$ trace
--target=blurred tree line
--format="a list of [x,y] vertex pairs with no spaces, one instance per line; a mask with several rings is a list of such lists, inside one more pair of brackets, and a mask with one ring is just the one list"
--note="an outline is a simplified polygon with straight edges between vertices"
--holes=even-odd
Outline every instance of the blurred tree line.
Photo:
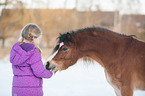
[[[126,34],[132,34],[137,35],[138,38],[144,40],[145,34],[145,16],[137,14],[123,15],[120,10],[122,10],[121,4],[123,4],[124,3],[120,0],[117,2],[114,0],[111,1],[114,2],[115,6],[115,11],[102,11],[99,5],[100,4],[96,5],[97,11],[91,11],[93,0],[90,0],[90,5],[86,11],[77,11],[78,1],[79,0],[76,0],[76,7],[73,9],[66,9],[67,0],[65,0],[64,9],[49,9],[48,5],[46,9],[27,9],[26,10],[25,5],[26,4],[21,1],[17,0],[5,0],[5,2],[1,3],[0,2],[0,6],[4,6],[0,17],[0,37],[1,45],[3,48],[6,44],[4,43],[8,43],[11,46],[13,43],[17,41],[20,35],[21,30],[26,24],[30,23],[34,23],[38,25],[41,29],[43,33],[43,39],[42,37],[41,47],[53,47],[56,39],[59,34],[59,33],[63,33],[69,31],[91,26],[101,26],[106,27],[115,31],[118,32]],[[128,0],[129,10],[131,10],[133,6],[133,4],[137,2],[139,0]],[[14,6],[11,8],[7,8],[8,5]],[[49,0],[46,2],[49,3]],[[39,1],[41,0],[37,0],[35,1]]]

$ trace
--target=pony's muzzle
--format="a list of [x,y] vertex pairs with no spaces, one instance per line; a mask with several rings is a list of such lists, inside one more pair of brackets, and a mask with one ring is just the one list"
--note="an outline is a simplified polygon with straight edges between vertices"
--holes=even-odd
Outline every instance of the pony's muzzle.
[[48,69],[49,70],[55,73],[56,73],[56,69],[55,71],[56,67],[53,63],[52,65],[48,60],[47,63],[48,67],[47,65]]

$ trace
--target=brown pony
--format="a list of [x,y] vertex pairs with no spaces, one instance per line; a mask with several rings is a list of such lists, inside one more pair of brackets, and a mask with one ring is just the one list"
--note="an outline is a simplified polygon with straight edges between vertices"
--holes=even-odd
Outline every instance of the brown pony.
[[50,69],[52,66],[52,64],[56,66],[55,71],[68,69],[67,68],[70,66],[76,63],[78,59],[86,57],[92,58],[92,59],[97,61],[98,63],[102,65],[105,71],[107,80],[113,87],[117,96],[133,96],[133,91],[136,89],[145,90],[145,43],[136,39],[129,35],[125,35],[113,32],[113,31],[104,28],[96,27],[89,27],[91,28],[87,28],[76,30],[78,31],[73,31],[62,34],[58,37],[59,41],[57,46],[55,47],[54,52],[54,56],[50,62]]

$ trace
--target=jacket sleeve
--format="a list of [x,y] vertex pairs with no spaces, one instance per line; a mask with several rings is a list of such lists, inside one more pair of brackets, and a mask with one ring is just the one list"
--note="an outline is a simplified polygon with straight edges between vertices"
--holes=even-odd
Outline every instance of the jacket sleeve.
[[30,65],[33,73],[36,77],[45,78],[50,78],[52,76],[52,72],[48,70],[46,70],[41,59],[41,55],[39,51],[37,50],[36,49],[34,53],[28,62]]

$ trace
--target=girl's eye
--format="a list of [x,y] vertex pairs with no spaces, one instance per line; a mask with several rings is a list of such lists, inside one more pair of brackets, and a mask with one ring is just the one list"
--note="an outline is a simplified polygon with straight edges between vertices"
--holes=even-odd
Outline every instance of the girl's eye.
[[65,47],[61,50],[65,51],[69,48],[65,48]]

